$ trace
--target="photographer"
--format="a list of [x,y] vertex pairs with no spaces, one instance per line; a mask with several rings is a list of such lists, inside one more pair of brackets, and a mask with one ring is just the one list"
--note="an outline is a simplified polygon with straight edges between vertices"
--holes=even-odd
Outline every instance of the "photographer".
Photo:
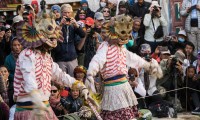
[[[167,26],[167,23],[165,19],[161,13],[161,8],[159,4],[158,5],[158,1],[152,1],[152,3],[149,9],[150,12],[149,13],[145,15],[143,23],[145,27],[145,33],[144,38],[146,43],[150,44],[150,45],[152,49],[153,52],[157,46],[163,41],[163,37],[157,38],[154,37],[154,35],[159,27],[160,26],[162,27]],[[160,30],[159,32],[161,32]]]
[[73,71],[76,66],[78,66],[76,48],[75,50],[75,46],[77,43],[78,42],[76,38],[77,38],[78,35],[80,38],[84,38],[85,37],[85,33],[81,27],[77,24],[76,20],[72,17],[73,11],[72,6],[68,4],[63,4],[61,7],[61,15],[60,26],[62,29],[64,39],[63,43],[58,43],[57,47],[54,49],[53,54],[55,54],[55,57],[54,55],[55,60],[58,64],[61,69],[70,75],[73,76]]
[[[152,96],[147,98],[149,99],[146,99],[147,104],[151,104],[152,102],[161,101],[162,101],[161,95],[153,95],[155,94],[159,93],[158,92],[156,85],[157,76],[151,75],[149,71],[146,71],[142,68],[139,74],[140,74],[139,77],[142,81],[145,87],[145,89],[147,92],[147,96]],[[140,52],[141,56],[142,57],[147,61],[152,63],[153,64],[158,64],[158,63],[155,59],[151,58],[151,48],[149,44],[142,44],[140,48]],[[158,70],[158,74],[162,74],[162,71],[159,67]]]

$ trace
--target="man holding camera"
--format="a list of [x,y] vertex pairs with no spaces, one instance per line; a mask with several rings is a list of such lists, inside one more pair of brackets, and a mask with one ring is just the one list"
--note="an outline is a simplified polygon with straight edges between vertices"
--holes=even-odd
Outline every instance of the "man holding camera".
[[190,41],[195,45],[195,49],[194,54],[197,55],[197,51],[200,49],[200,45],[199,41],[200,37],[200,29],[199,31],[200,25],[200,1],[198,0],[183,0],[182,6],[180,12],[180,14],[184,17],[186,17],[185,24],[185,30],[187,33],[189,41]]
[[167,23],[165,19],[161,14],[161,8],[159,4],[158,5],[158,1],[152,1],[152,3],[149,9],[149,13],[145,15],[143,23],[145,27],[145,32],[144,39],[146,43],[150,44],[150,45],[152,49],[153,52],[157,46],[163,41],[163,37],[157,38],[154,37],[155,32],[156,32],[159,26],[163,26],[161,27],[167,26]]
[[85,33],[82,28],[78,25],[76,21],[72,16],[73,10],[71,5],[67,4],[63,4],[61,7],[61,17],[60,26],[62,29],[64,39],[63,43],[58,43],[58,46],[54,49],[54,53],[52,54],[55,54],[55,60],[58,64],[61,69],[70,75],[73,76],[73,71],[76,66],[78,66],[76,48],[75,50],[75,45],[77,41],[77,36],[81,37],[79,38],[83,38],[85,37]]

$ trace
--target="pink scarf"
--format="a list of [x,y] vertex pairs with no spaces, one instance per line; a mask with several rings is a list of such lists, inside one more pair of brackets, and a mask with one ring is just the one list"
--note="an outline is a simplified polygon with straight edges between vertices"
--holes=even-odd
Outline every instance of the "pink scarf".
[[50,103],[51,108],[52,107],[56,107],[60,102],[60,95],[58,98],[54,97],[50,97],[49,101]]

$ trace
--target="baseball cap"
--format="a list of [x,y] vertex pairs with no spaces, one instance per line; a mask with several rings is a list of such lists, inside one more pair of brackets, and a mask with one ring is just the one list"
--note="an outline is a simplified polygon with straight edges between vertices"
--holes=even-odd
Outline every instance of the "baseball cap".
[[100,12],[96,12],[94,16],[94,19],[100,20],[104,20],[103,14]]
[[180,62],[184,63],[185,55],[183,52],[179,51],[178,51],[174,54],[174,58],[175,56]]
[[170,53],[171,55],[170,50],[166,50],[168,51],[161,51],[161,54],[169,54],[170,56]]
[[94,24],[94,20],[90,17],[87,17],[85,21],[85,24],[89,26],[92,26]]
[[178,34],[178,35],[182,35],[186,37],[187,37],[185,30],[180,30]]

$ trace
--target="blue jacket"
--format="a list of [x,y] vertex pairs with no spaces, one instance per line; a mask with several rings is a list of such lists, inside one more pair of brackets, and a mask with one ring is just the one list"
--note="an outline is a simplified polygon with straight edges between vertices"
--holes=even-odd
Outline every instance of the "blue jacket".
[[54,55],[54,58],[55,62],[66,62],[71,61],[77,58],[77,55],[75,47],[76,43],[78,42],[77,38],[78,38],[77,36],[81,37],[79,38],[83,38],[85,37],[85,33],[81,27],[77,28],[76,28],[72,25],[64,25],[62,28],[63,35],[64,39],[63,43],[58,43],[57,47],[52,51]]

